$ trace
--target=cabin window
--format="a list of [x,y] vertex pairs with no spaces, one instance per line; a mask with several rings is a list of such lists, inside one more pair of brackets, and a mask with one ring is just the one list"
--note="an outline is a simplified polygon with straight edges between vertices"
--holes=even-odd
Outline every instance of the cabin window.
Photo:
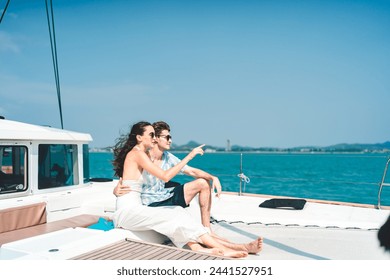
[[55,144],[40,144],[38,151],[38,189],[43,189],[59,187],[69,186],[78,184],[77,153],[77,145]]
[[89,159],[89,147],[87,144],[83,144],[83,167],[84,179],[84,183],[86,183],[90,181],[90,176]]
[[27,167],[27,147],[23,146],[16,146],[8,145],[10,146],[3,145],[5,146],[0,146],[0,194],[13,193],[25,191],[27,188],[27,173],[26,175]]

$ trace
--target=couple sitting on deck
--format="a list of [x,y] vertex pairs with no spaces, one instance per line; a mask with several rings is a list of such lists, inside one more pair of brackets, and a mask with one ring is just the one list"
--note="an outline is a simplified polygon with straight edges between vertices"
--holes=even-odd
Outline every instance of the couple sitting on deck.
[[[218,178],[199,169],[188,166],[187,163],[199,154],[203,155],[203,145],[195,148],[181,161],[166,150],[170,148],[171,143],[170,126],[164,122],[157,122],[152,125],[147,122],[139,122],[133,125],[128,136],[122,136],[116,145],[114,151],[114,163],[115,175],[122,178],[114,190],[117,200],[116,211],[113,217],[115,226],[135,231],[148,230],[154,230],[169,237],[178,248],[186,245],[193,250],[231,257],[244,257],[250,254],[255,254],[261,251],[263,241],[261,237],[247,244],[235,244],[211,232],[210,221],[211,195],[216,188],[218,197],[221,192],[221,186]],[[198,193],[202,224],[193,217],[184,209]],[[173,185],[169,181],[180,172],[198,178],[191,182],[171,188],[165,188]]]

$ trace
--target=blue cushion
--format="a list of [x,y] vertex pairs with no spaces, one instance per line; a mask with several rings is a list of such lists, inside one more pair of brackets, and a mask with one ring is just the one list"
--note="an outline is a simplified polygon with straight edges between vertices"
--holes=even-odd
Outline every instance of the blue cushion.
[[106,231],[108,231],[114,228],[114,226],[113,221],[107,220],[101,217],[100,217],[97,223],[91,225],[86,228],[101,230]]

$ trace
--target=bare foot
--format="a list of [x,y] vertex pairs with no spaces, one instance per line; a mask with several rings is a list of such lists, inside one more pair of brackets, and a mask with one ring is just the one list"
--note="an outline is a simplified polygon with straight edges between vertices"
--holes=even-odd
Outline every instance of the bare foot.
[[201,248],[197,250],[196,251],[204,253],[212,254],[213,255],[217,255],[221,256],[224,255],[223,252],[224,254],[223,250],[216,248]]
[[245,244],[244,245],[246,249],[249,254],[255,254],[259,253],[262,249],[263,242],[263,238],[261,237],[260,237],[255,240],[249,243]]
[[224,256],[234,258],[243,258],[248,256],[248,253],[244,251],[238,251],[229,249],[225,249],[223,254]]
[[207,248],[198,243],[190,242],[187,245],[189,246],[191,250],[199,252],[207,253],[209,254],[218,255],[222,256],[223,254],[223,250],[219,248]]

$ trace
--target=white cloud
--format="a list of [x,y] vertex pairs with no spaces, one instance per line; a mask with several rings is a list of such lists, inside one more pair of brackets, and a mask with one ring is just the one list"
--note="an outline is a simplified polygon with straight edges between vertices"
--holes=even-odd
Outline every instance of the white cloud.
[[[160,93],[165,90],[150,86],[125,82],[123,84],[105,85],[94,84],[89,86],[77,86],[69,85],[61,86],[61,95],[62,107],[67,109],[78,110],[88,108],[89,111],[100,111],[107,108],[116,108],[122,111],[127,109],[138,110],[145,108],[153,99],[153,94]],[[12,106],[16,106],[22,109],[27,103],[31,108],[36,106],[40,107],[43,106],[50,107],[57,106],[57,97],[56,88],[54,82],[37,82],[29,80],[24,80],[15,76],[0,74],[0,98],[3,102],[2,106],[7,105],[5,108]]]
[[10,35],[8,33],[1,31],[0,32],[0,52],[7,52],[18,53],[20,52],[20,48]]
[[[3,21],[4,21],[6,17],[13,18],[11,19],[16,19],[18,18],[18,14],[10,12],[7,11],[5,17],[4,15]],[[0,13],[3,13],[3,11],[2,9]]]
[[18,103],[47,103],[48,97],[52,95],[54,85],[43,83],[27,81],[24,81],[19,78],[14,76],[2,75],[0,73],[0,85],[1,83],[0,96],[1,96],[10,100],[16,101]]
[[70,103],[74,104],[74,100],[83,100],[83,106],[87,105],[90,106],[102,107],[113,106],[118,108],[129,107],[139,107],[152,100],[152,93],[158,91],[158,89],[146,85],[126,83],[121,84],[109,85],[100,85],[96,84],[89,86],[78,87],[76,86],[65,86],[61,88],[62,95],[64,104]]

